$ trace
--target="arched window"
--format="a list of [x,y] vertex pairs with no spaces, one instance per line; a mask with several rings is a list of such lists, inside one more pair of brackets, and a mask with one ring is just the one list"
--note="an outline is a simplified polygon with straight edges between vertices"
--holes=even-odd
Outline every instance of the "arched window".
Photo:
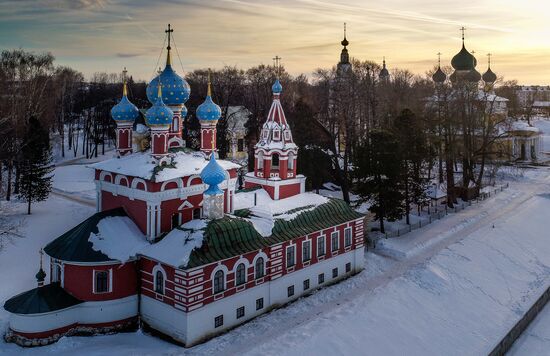
[[164,294],[164,276],[162,272],[160,270],[156,272],[155,277],[155,292],[159,294]]
[[278,170],[279,166],[279,155],[277,154],[273,154],[272,157],[272,166],[273,168],[277,168]]
[[236,285],[240,285],[245,283],[246,281],[246,269],[244,263],[242,263],[238,265],[236,271]]
[[265,272],[264,271],[264,259],[261,257],[260,257],[256,260],[255,265],[255,277],[256,279],[264,277]]
[[220,270],[216,272],[214,276],[214,294],[222,292],[225,288],[225,281],[224,272],[221,270]]

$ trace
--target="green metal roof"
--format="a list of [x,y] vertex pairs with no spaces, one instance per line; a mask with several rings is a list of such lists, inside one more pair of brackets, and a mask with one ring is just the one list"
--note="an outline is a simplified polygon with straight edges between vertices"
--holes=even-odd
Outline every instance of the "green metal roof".
[[67,293],[58,283],[53,283],[24,292],[7,300],[4,305],[4,309],[10,313],[21,314],[34,314],[45,313],[63,309],[79,304],[84,302]]
[[51,257],[65,261],[74,262],[104,262],[113,260],[106,255],[99,251],[93,250],[92,243],[88,241],[91,233],[98,233],[97,225],[103,218],[114,216],[128,216],[122,207],[96,213],[59,237],[48,244],[43,250]]
[[262,237],[249,221],[242,219],[250,216],[250,210],[244,209],[235,211],[234,216],[225,216],[224,218],[211,221],[206,228],[202,248],[192,251],[189,262],[185,268],[192,268],[209,263],[239,255],[302,236],[363,217],[363,215],[355,211],[346,203],[342,200],[336,199],[329,199],[329,201],[314,208],[308,206],[293,210],[287,213],[294,213],[305,210],[291,220],[279,219],[275,216],[275,224],[270,237]]

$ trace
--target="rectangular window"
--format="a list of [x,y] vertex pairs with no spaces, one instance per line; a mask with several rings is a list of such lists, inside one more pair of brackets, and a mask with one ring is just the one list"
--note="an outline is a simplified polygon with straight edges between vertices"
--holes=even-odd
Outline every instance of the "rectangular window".
[[302,244],[302,261],[309,261],[311,258],[311,241],[307,240],[309,241],[304,241]]
[[264,305],[264,301],[263,298],[260,298],[256,300],[256,310],[258,310],[262,309]]
[[294,285],[290,286],[287,289],[287,293],[288,297],[290,297],[294,295]]
[[331,251],[337,251],[339,248],[339,233],[338,231],[331,233],[331,244],[332,248]]
[[324,256],[325,254],[325,236],[319,236],[317,239],[317,256]]
[[351,246],[352,242],[352,230],[351,228],[347,228],[344,230],[345,236],[345,247],[347,247]]
[[220,315],[215,317],[215,328],[219,327],[223,325],[223,315]]
[[318,284],[320,284],[324,283],[324,273],[322,273],[318,275]]
[[280,130],[277,130],[277,129],[273,131],[273,139],[278,141],[279,139],[280,141],[280,134],[281,134]]
[[109,292],[109,271],[95,271],[95,293],[104,293]]
[[351,270],[351,263],[346,263],[345,267],[346,273],[350,272]]
[[338,275],[338,268],[333,268],[332,273],[332,278],[336,278]]
[[311,280],[307,279],[303,281],[303,287],[304,291],[308,289],[309,289],[310,285],[310,281]]
[[236,309],[236,318],[238,319],[244,317],[245,313],[245,308],[246,307],[242,306]]
[[286,264],[287,268],[289,268],[295,265],[295,246],[293,245],[286,248]]

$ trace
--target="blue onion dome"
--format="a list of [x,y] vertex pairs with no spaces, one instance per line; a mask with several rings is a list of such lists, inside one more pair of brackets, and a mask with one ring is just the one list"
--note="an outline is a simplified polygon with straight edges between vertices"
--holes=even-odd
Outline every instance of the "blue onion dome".
[[211,93],[210,72],[208,78],[208,86],[207,95],[205,101],[197,108],[196,113],[197,118],[201,121],[217,121],[221,116],[221,110],[219,106],[212,101]]
[[210,195],[214,195],[223,193],[223,191],[217,186],[225,180],[226,174],[225,170],[220,166],[215,157],[214,151],[212,152],[209,163],[205,167],[202,171],[200,175],[203,182],[209,186],[204,193]]
[[277,78],[275,82],[272,86],[272,92],[275,94],[280,94],[282,91],[282,86],[278,79]]
[[455,70],[464,71],[469,71],[475,68],[477,61],[473,55],[466,49],[463,42],[461,51],[454,56],[451,61],[451,65]]
[[432,76],[432,78],[435,83],[441,83],[445,82],[446,78],[446,74],[442,71],[440,67],[439,66],[437,70]]
[[147,110],[145,115],[147,126],[167,126],[171,124],[173,119],[173,111],[163,103],[162,96],[161,88],[157,88],[157,98],[153,106]]
[[123,87],[123,96],[121,100],[111,109],[111,115],[114,120],[118,122],[134,122],[139,116],[139,111],[137,107],[132,103],[131,103],[127,97],[127,89],[126,82],[124,82]]
[[146,93],[149,101],[154,104],[156,101],[159,82],[160,81],[162,89],[162,98],[165,104],[171,106],[179,106],[184,104],[189,99],[190,93],[190,87],[186,80],[179,76],[174,70],[171,65],[170,49],[168,51],[167,62],[164,70],[151,81],[147,86]]
[[483,74],[482,78],[485,83],[489,84],[493,84],[497,79],[497,78],[496,74],[492,71],[490,67],[489,67],[487,71]]

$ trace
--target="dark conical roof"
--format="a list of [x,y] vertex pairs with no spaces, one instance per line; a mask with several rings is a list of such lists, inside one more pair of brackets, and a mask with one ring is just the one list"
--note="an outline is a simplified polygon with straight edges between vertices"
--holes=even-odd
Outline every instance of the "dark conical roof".
[[490,67],[489,67],[485,73],[483,74],[482,78],[485,83],[490,84],[494,83],[497,79],[497,78],[496,74],[492,71]]
[[477,60],[475,58],[465,47],[463,42],[462,48],[459,53],[458,53],[452,58],[451,63],[452,66],[455,70],[466,71],[474,69],[477,64]]
[[21,314],[37,314],[50,312],[67,308],[84,302],[67,293],[58,283],[53,283],[24,292],[7,300],[4,305],[4,309],[10,313]]
[[123,208],[115,208],[115,209],[99,212],[93,215],[59,237],[48,244],[44,249],[47,254],[52,257],[60,260],[74,262],[102,262],[111,261],[113,260],[100,251],[94,250],[92,244],[89,239],[91,233],[98,234],[98,224],[103,218],[114,216],[128,216]]
[[432,76],[432,78],[434,82],[439,83],[443,83],[446,79],[447,78],[446,74],[442,71],[440,67],[439,66],[437,70]]

